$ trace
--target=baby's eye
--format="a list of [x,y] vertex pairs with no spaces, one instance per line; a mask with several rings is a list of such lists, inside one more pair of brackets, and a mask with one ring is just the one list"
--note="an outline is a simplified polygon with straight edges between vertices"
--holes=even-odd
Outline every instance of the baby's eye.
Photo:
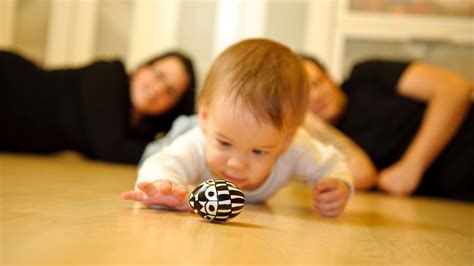
[[217,140],[220,146],[225,147],[230,147],[231,145],[231,144],[225,141],[221,140]]
[[259,150],[252,150],[252,153],[257,156],[263,156],[269,153],[267,151]]

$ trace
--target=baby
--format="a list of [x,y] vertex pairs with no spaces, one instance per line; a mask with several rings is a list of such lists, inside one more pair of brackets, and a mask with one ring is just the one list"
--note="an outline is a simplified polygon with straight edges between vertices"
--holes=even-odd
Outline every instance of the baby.
[[307,111],[309,86],[300,58],[284,45],[267,39],[252,39],[242,41],[229,47],[215,60],[208,73],[198,99],[198,126],[181,135],[170,144],[145,160],[139,171],[136,190],[123,193],[122,198],[128,200],[135,200],[149,207],[157,205],[179,210],[190,210],[187,201],[188,185],[197,184],[211,177],[229,180],[241,187],[246,197],[247,202],[262,202],[273,194],[293,177],[299,177],[313,187],[313,205],[322,216],[336,216],[342,212],[353,190],[352,177],[346,166],[344,159],[335,149],[321,144],[300,127]]

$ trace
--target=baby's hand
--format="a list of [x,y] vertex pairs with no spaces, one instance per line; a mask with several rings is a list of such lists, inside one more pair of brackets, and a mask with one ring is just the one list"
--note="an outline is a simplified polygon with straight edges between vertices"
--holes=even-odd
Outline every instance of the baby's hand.
[[350,190],[347,184],[341,180],[337,179],[323,179],[317,183],[313,191],[313,204],[315,208],[319,211],[320,215],[328,217],[334,217],[341,213],[344,209],[347,202],[350,194]]
[[121,198],[125,200],[133,200],[141,203],[148,207],[159,206],[163,206],[182,211],[186,211],[190,209],[188,202],[188,192],[187,188],[183,185],[178,185],[168,180],[161,180],[153,183],[147,182],[143,182],[136,185],[142,191],[131,191],[125,192],[121,194]]

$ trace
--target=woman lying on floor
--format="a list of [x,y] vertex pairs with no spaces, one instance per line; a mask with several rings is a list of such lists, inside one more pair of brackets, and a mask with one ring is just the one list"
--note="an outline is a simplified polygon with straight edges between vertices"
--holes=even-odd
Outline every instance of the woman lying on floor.
[[2,126],[0,133],[0,150],[9,151],[44,153],[66,150],[75,150],[90,158],[107,161],[127,163],[137,163],[147,143],[153,140],[157,132],[169,130],[173,120],[181,114],[190,114],[194,112],[195,78],[192,61],[180,52],[170,52],[159,56],[142,65],[129,77],[121,61],[98,61],[81,68],[48,70],[42,69],[29,60],[14,52],[0,51],[0,122]]

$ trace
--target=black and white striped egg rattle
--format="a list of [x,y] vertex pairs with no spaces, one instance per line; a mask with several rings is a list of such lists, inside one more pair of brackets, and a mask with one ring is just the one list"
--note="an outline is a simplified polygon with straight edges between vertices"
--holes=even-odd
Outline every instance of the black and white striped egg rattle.
[[229,181],[221,179],[210,179],[203,182],[192,191],[189,196],[189,203],[194,212],[200,215],[204,219],[211,222],[224,222],[240,214],[245,204],[245,196],[239,187],[233,183]]

